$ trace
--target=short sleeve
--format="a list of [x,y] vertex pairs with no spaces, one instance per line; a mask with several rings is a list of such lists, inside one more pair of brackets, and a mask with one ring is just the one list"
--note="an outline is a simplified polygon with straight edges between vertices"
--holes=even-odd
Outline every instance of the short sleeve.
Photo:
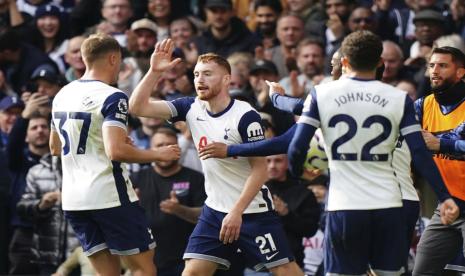
[[256,111],[252,110],[245,113],[241,118],[239,122],[238,129],[242,139],[242,143],[248,143],[253,142],[260,141],[265,139],[264,132],[261,122],[261,117]]
[[172,117],[171,121],[173,122],[180,121],[185,121],[186,119],[187,114],[190,109],[192,104],[195,100],[195,98],[193,97],[183,97],[170,101],[166,101],[171,111]]
[[128,114],[128,99],[127,95],[122,92],[116,92],[107,97],[108,98],[104,101],[101,112],[104,119],[103,126],[116,126],[125,129],[127,128]]
[[316,90],[313,88],[307,97],[304,103],[302,111],[302,116],[299,118],[298,123],[304,123],[312,126],[316,128],[320,128],[320,119],[318,107],[317,102]]

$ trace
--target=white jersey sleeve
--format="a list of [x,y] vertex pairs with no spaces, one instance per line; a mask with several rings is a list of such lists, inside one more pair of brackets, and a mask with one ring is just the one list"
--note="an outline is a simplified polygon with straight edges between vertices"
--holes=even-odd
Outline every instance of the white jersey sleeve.
[[126,129],[128,110],[128,98],[124,93],[99,81],[78,81],[73,82],[62,88],[53,101],[52,116],[54,127],[59,134],[62,145],[62,162],[63,176],[62,197],[64,210],[87,210],[109,208],[118,206],[138,200],[128,176],[125,166],[118,162],[110,160],[105,153],[102,132],[102,127],[118,127]]

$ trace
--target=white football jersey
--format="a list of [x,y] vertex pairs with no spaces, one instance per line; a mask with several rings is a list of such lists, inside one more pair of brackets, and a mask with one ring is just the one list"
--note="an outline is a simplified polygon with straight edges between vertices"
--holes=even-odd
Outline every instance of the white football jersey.
[[365,210],[398,207],[402,206],[402,196],[399,179],[395,176],[395,170],[392,163],[392,155],[400,133],[404,135],[420,130],[418,122],[404,118],[413,118],[413,116],[403,116],[407,101],[406,93],[391,86],[374,80],[367,81],[349,78],[345,78],[337,81],[317,86],[307,98],[304,105],[303,115],[298,122],[309,124],[315,127],[321,127],[326,143],[326,152],[328,157],[331,176],[329,189],[328,206],[328,211],[343,210]]
[[101,128],[109,126],[120,127],[126,130],[128,111],[128,98],[123,92],[100,81],[88,80],[78,80],[72,82],[61,89],[54,99],[52,111],[52,127],[59,135],[62,145],[62,168],[63,172],[62,199],[63,210],[88,210],[109,208],[118,206],[138,200],[126,171],[126,166],[118,162],[112,161],[108,158],[105,152]]
[[[212,114],[207,110],[205,102],[197,98],[185,97],[167,103],[171,110],[173,121],[185,120],[189,127],[195,144],[198,149],[212,142],[221,142],[227,144],[237,144],[264,140],[264,132],[261,125],[261,119],[258,113],[246,102],[235,100],[231,100],[230,104],[224,111],[217,114]],[[247,157],[232,157],[223,159],[212,158],[205,160],[201,160],[205,179],[205,189],[207,197],[205,204],[215,210],[226,213],[231,210],[237,201],[251,172],[251,167]],[[255,197],[243,213],[257,213],[272,210],[273,206],[271,195],[267,187],[263,186],[261,190]]]

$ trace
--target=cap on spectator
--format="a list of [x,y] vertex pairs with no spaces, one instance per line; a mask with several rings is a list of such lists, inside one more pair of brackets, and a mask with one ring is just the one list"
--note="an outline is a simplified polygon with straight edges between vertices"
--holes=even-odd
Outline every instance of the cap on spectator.
[[33,71],[33,72],[31,76],[31,81],[34,81],[38,79],[44,79],[52,83],[58,83],[59,77],[59,75],[55,69],[49,64],[43,64],[39,66]]
[[5,111],[11,108],[17,107],[22,108],[24,108],[24,103],[18,97],[12,96],[5,96],[0,102],[0,111]]
[[232,10],[232,4],[231,0],[207,0],[205,4],[205,8],[214,8],[216,7],[223,8],[227,9]]
[[250,70],[250,74],[253,75],[259,71],[264,71],[272,73],[276,75],[278,75],[278,71],[276,66],[273,62],[266,60],[256,60]]
[[419,21],[434,21],[440,23],[445,23],[445,19],[443,15],[438,11],[430,9],[425,9],[416,13],[413,20],[413,23],[415,23]]
[[61,18],[61,13],[60,8],[54,5],[46,4],[47,5],[42,5],[38,7],[35,13],[35,18],[38,18],[49,15],[51,16],[55,16],[59,18]]
[[152,21],[148,19],[144,18],[143,18],[132,23],[131,28],[131,30],[136,31],[134,30],[145,29],[151,31],[156,34],[157,32],[157,25]]

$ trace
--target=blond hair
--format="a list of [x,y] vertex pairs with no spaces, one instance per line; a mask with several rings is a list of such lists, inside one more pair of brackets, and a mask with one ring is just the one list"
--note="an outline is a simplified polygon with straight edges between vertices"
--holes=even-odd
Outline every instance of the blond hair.
[[118,42],[111,36],[106,34],[98,33],[99,34],[94,34],[90,36],[82,43],[81,48],[81,52],[83,60],[88,64],[91,64],[100,59],[109,53],[114,52],[121,52],[121,48]]

